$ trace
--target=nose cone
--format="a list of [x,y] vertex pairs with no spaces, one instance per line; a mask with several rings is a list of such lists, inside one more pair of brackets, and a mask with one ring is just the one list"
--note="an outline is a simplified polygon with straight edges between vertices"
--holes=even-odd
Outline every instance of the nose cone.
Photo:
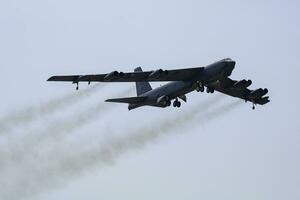
[[235,66],[235,63],[237,63],[233,60],[229,58],[227,58],[223,60],[224,66],[224,70],[223,72],[225,76],[230,76]]
[[224,59],[224,60],[226,64],[227,69],[230,71],[232,71],[234,69],[236,62],[233,60],[229,58],[228,58]]

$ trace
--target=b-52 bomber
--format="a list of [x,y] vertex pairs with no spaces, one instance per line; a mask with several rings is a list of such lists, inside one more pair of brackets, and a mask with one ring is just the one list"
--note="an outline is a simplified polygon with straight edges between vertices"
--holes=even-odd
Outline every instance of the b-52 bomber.
[[[143,106],[152,106],[164,108],[170,106],[173,99],[173,107],[180,107],[181,103],[180,100],[187,102],[186,94],[195,90],[198,92],[204,92],[205,88],[207,93],[213,93],[217,91],[233,97],[237,97],[253,104],[252,109],[255,109],[255,104],[264,105],[270,101],[268,96],[264,96],[268,93],[268,89],[263,89],[261,88],[253,90],[247,89],[253,82],[250,80],[233,80],[229,78],[235,66],[236,62],[230,58],[226,58],[203,67],[188,68],[171,70],[167,70],[159,69],[151,71],[142,71],[141,67],[136,68],[133,72],[129,72],[127,73],[115,71],[105,74],[80,75],[54,76],[50,77],[47,81],[67,81],[77,85],[77,91],[79,82],[86,82],[89,84],[92,82],[135,82],[137,95],[136,97],[127,97],[123,98],[107,99],[106,102],[127,103],[129,111],[130,110]],[[149,82],[155,82],[161,81],[162,82],[167,81],[168,83],[154,89],[150,86]]]

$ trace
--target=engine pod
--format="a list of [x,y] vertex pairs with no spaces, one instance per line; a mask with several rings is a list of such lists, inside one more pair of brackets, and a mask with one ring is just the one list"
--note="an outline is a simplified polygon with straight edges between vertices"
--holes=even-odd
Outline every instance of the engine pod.
[[121,74],[125,75],[124,74],[123,72],[119,73],[118,71],[114,71],[110,73],[105,76],[104,79],[106,81],[110,81],[115,79],[121,76],[119,75]]
[[164,75],[167,75],[168,73],[168,71],[166,70],[159,69],[154,71],[148,76],[150,79],[157,79]]

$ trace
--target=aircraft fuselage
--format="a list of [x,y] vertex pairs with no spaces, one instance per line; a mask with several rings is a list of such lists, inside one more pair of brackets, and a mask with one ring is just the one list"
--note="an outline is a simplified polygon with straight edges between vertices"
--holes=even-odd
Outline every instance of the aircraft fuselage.
[[177,81],[171,82],[140,95],[147,98],[144,102],[140,104],[129,104],[128,109],[131,110],[138,107],[147,105],[152,106],[161,107],[165,107],[169,106],[171,100],[176,99],[179,97],[183,96],[188,93],[191,92],[197,88],[197,83],[203,83],[208,84],[227,77],[231,75],[235,65],[235,61],[228,58],[214,63],[204,67],[203,71],[199,75],[195,75],[195,77],[193,80],[183,81]]

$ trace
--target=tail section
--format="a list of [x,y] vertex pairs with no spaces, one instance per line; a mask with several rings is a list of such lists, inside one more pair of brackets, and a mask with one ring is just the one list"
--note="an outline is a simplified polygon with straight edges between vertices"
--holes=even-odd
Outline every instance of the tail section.
[[[148,83],[150,82],[136,82],[136,88],[137,96],[139,96],[151,90],[152,90],[152,88],[150,84]],[[142,72],[142,68],[140,67],[139,67],[135,69],[134,68],[134,72]]]
[[124,98],[119,98],[111,99],[107,99],[106,102],[124,103],[133,104],[138,104],[143,103],[146,99],[148,97],[126,97]]

